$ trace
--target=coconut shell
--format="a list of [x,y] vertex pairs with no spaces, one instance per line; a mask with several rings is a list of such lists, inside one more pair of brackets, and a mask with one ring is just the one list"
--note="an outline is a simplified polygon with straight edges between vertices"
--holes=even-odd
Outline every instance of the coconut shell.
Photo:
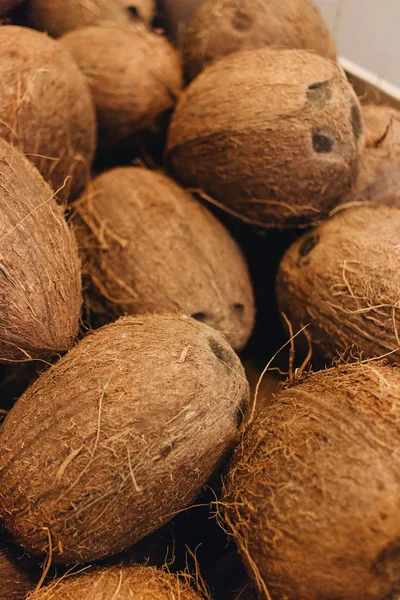
[[388,354],[387,360],[398,363],[400,356],[399,347],[400,309],[399,305],[400,285],[399,273],[400,265],[399,239],[400,233],[400,210],[391,207],[365,205],[344,210],[297,240],[288,250],[282,260],[277,277],[277,294],[280,311],[286,314],[295,332],[305,325],[312,340],[314,353],[329,360],[351,349],[351,354],[369,358]]
[[311,375],[302,382],[279,393],[275,401],[265,408],[246,433],[241,446],[235,456],[226,484],[226,494],[222,504],[227,506],[224,516],[235,537],[248,566],[252,564],[260,586],[273,599],[321,600],[327,598],[338,600],[379,600],[396,597],[392,593],[399,589],[400,489],[400,458],[397,451],[400,432],[400,373],[397,369],[374,362],[330,369]]
[[384,106],[367,105],[362,107],[365,135],[365,148],[360,163],[360,169],[356,185],[345,201],[349,202],[354,201],[358,202],[371,201],[391,206],[400,207],[400,111]]
[[75,231],[81,251],[82,264],[90,282],[87,301],[90,309],[102,313],[111,321],[123,314],[138,314],[150,312],[169,312],[190,315],[223,332],[233,347],[238,350],[242,349],[248,340],[254,324],[254,301],[251,283],[246,264],[239,247],[227,231],[209,211],[165,175],[143,168],[128,167],[114,169],[97,177],[76,205]]
[[35,586],[40,576],[40,570],[37,564],[21,550],[13,546],[9,545],[2,539],[0,541],[0,600],[25,600],[26,596]]
[[64,201],[79,194],[88,181],[95,148],[95,115],[89,90],[84,78],[71,57],[60,44],[46,35],[26,28],[8,25],[0,27],[0,112],[2,116],[0,123],[0,135],[25,153],[51,185],[60,200]]
[[82,300],[80,266],[75,239],[65,222],[62,210],[57,205],[52,192],[37,170],[24,156],[0,138],[0,362],[26,361],[30,358],[47,358],[55,353],[64,352],[70,348],[77,334]]
[[94,569],[79,575],[63,578],[39,590],[28,597],[29,600],[132,600],[201,600],[201,596],[196,593],[185,580],[177,575],[168,573],[151,567],[141,566],[126,567],[120,566],[111,568]]
[[23,0],[0,0],[0,17],[3,17],[7,15],[15,8],[22,3]]
[[171,171],[188,187],[200,188],[240,218],[265,227],[279,227],[303,225],[332,209],[350,189],[357,174],[358,154],[363,142],[359,103],[342,70],[336,63],[303,51],[262,49],[228,55],[200,74],[184,92],[173,116],[168,135],[166,158]]
[[310,0],[206,0],[197,11],[184,37],[184,61],[187,74],[192,79],[200,73],[206,65],[223,56],[235,52],[260,48],[267,46],[275,48],[304,49],[332,59],[336,58],[335,42],[318,9]]
[[91,25],[127,24],[134,23],[139,19],[149,23],[154,15],[155,9],[155,0],[92,0],[88,2],[81,0],[30,0],[27,9],[28,20],[31,26],[42,31],[45,31],[54,37],[58,37],[72,30]]
[[97,111],[99,130],[99,143],[103,151],[109,150],[120,142],[138,131],[150,128],[161,114],[174,108],[177,99],[183,87],[181,61],[177,52],[160,33],[151,31],[139,24],[131,27],[86,27],[70,33],[62,38],[62,43],[72,54],[85,75],[91,89]]
[[47,554],[51,537],[53,560],[61,562],[89,562],[124,549],[160,526],[192,501],[236,440],[249,398],[248,384],[241,363],[222,335],[204,324],[188,318],[175,316],[144,315],[123,318],[88,335],[52,368],[44,373],[14,405],[3,425],[0,458],[0,517],[21,545],[35,554]]

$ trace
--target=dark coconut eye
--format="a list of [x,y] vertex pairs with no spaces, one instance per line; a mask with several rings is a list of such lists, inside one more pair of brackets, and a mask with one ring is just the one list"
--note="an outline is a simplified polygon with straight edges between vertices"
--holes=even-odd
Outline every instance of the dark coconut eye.
[[358,106],[354,104],[351,109],[351,124],[355,139],[358,140],[362,132],[363,127],[362,124],[361,112]]
[[253,23],[251,16],[244,12],[237,10],[234,14],[232,20],[232,27],[237,31],[242,32],[246,31],[250,29]]
[[332,96],[331,90],[329,82],[317,82],[312,84],[308,87],[307,94],[307,100],[315,105],[322,108],[331,98]]
[[319,236],[317,235],[311,235],[304,240],[299,249],[299,255],[302,257],[306,257],[313,249],[318,243],[319,241]]
[[333,140],[325,134],[321,133],[314,133],[312,137],[313,148],[316,153],[328,153],[332,152],[334,144]]
[[130,6],[126,8],[126,9],[130,14],[133,18],[139,18],[139,14],[137,8],[134,6]]

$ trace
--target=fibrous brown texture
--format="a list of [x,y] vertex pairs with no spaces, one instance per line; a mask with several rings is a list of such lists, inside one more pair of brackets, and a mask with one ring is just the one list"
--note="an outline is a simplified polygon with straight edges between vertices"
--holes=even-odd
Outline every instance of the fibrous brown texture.
[[54,189],[61,201],[77,195],[87,183],[95,148],[96,127],[94,110],[88,87],[82,74],[69,54],[62,45],[43,34],[26,28],[8,25],[0,27],[0,135],[24,152]]
[[126,167],[111,170],[94,179],[87,191],[75,205],[74,227],[81,253],[83,268],[90,281],[87,301],[90,309],[103,313],[112,320],[123,314],[137,314],[149,312],[183,312],[223,332],[233,347],[238,350],[244,348],[254,325],[254,302],[251,282],[243,255],[235,241],[214,216],[188,193],[163,174],[143,168]]
[[68,350],[74,341],[78,328],[81,306],[81,275],[76,242],[64,219],[63,212],[56,202],[52,191],[32,164],[12,146],[0,139],[0,362],[23,361],[33,358],[47,358],[52,354]]
[[310,0],[206,0],[197,11],[184,37],[184,62],[187,73],[191,79],[198,75],[207,64],[225,55],[242,50],[250,50],[264,47],[300,49],[309,50],[325,57],[335,59],[336,53],[335,42],[317,8]]
[[370,363],[330,369],[310,376],[301,383],[279,393],[275,401],[265,408],[246,433],[233,461],[226,485],[224,517],[229,528],[233,533],[249,568],[264,593],[265,598],[299,600],[379,600],[395,598],[400,589],[400,523],[398,517],[400,506],[400,462],[397,450],[400,431],[400,374],[396,368]]
[[27,593],[31,591],[39,579],[40,570],[34,561],[29,558],[23,551],[8,545],[2,538],[0,541],[0,600],[25,600]]
[[140,19],[150,23],[155,11],[155,0],[93,0],[89,2],[84,0],[30,0],[27,6],[29,23],[35,28],[46,32],[54,37],[58,37],[70,31],[90,25],[129,24]]
[[304,51],[263,49],[230,54],[202,72],[184,92],[173,116],[168,135],[166,159],[173,172],[186,185],[202,189],[241,218],[268,227],[305,224],[331,209],[351,187],[357,172],[358,154],[363,142],[359,103],[342,70],[336,63]]
[[361,353],[363,358],[377,357],[388,354],[387,359],[393,362],[399,361],[400,289],[399,271],[400,267],[400,211],[390,207],[365,205],[344,210],[299,239],[291,246],[282,259],[277,278],[277,294],[280,311],[286,314],[295,332],[306,325],[316,354],[331,360],[352,347],[353,354]]
[[400,207],[400,112],[390,107],[382,106],[367,105],[362,107],[365,135],[365,148],[360,161],[360,168],[356,184],[345,201],[374,201],[386,205]]
[[201,600],[201,596],[195,592],[185,580],[178,575],[165,572],[151,567],[141,566],[121,566],[98,569],[94,569],[82,574],[64,578],[49,585],[28,596],[28,600],[133,600]]
[[173,108],[182,89],[182,72],[180,56],[161,34],[148,30],[144,25],[124,27],[86,27],[70,33],[62,38],[62,42],[74,57],[85,75],[91,89],[97,111],[99,130],[99,143],[103,150],[114,146],[119,142],[140,130],[149,128],[161,114]]
[[17,6],[22,3],[23,0],[0,0],[0,17],[6,16],[12,10]]
[[236,440],[248,399],[248,386],[241,363],[222,335],[204,324],[188,318],[169,315],[144,315],[123,318],[88,335],[52,368],[44,373],[15,404],[4,423],[0,439],[0,513],[7,528],[25,548],[36,554],[48,553],[51,545],[53,559],[62,562],[91,561],[122,550],[159,527],[192,501]]

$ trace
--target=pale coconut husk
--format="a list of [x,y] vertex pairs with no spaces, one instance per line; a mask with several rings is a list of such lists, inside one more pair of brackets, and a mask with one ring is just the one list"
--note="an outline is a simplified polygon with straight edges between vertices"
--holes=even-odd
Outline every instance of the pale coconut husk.
[[172,574],[165,571],[145,566],[118,566],[98,569],[93,569],[78,575],[62,578],[28,596],[28,600],[132,600],[202,600],[203,596],[194,591],[184,578],[176,574]]
[[0,17],[3,17],[7,15],[15,8],[22,3],[23,0],[0,0]]
[[250,50],[268,46],[274,48],[305,49],[331,59],[336,59],[335,42],[318,9],[310,0],[206,0],[197,11],[184,37],[184,65],[187,73],[191,80],[200,73],[206,65],[225,55],[242,50]]
[[400,357],[399,342],[400,309],[399,305],[400,285],[399,277],[400,259],[399,245],[400,227],[400,212],[395,208],[365,205],[343,210],[321,225],[303,236],[292,245],[283,257],[277,277],[277,294],[280,311],[286,315],[295,333],[304,325],[312,341],[314,353],[328,360],[335,358],[347,351],[352,355],[373,358],[386,354],[389,361],[398,362]]
[[0,455],[0,516],[8,529],[23,546],[34,554],[51,554],[53,560],[61,562],[89,562],[123,550],[162,525],[191,502],[237,440],[249,399],[248,384],[239,359],[221,334],[204,324],[189,318],[167,315],[143,315],[139,317],[125,317],[88,335],[52,368],[45,372],[16,403],[5,420],[2,431],[2,451]]
[[177,52],[160,33],[148,30],[144,25],[139,25],[126,27],[86,27],[69,33],[62,38],[62,43],[72,54],[86,77],[92,93],[97,112],[99,128],[99,144],[102,150],[111,150],[116,144],[140,130],[150,128],[161,114],[174,108],[183,86],[181,60]]
[[75,238],[65,222],[62,210],[57,205],[52,191],[32,164],[12,146],[0,139],[0,358],[0,362],[26,361],[32,358],[46,358],[55,353],[66,352],[73,343],[78,330],[82,299],[80,266]]
[[25,600],[27,594],[34,588],[40,577],[40,570],[37,564],[21,550],[7,543],[4,539],[0,539],[0,600]]
[[341,68],[334,62],[303,51],[263,49],[230,54],[202,72],[184,92],[173,116],[168,134],[166,158],[171,171],[188,187],[200,188],[238,217],[265,227],[282,227],[302,225],[318,218],[339,203],[343,195],[350,190],[357,174],[358,154],[363,144],[362,125],[358,101]]
[[226,494],[223,500],[225,524],[233,533],[249,569],[266,598],[278,599],[319,600],[323,598],[334,598],[338,600],[377,600],[396,597],[394,592],[399,590],[400,484],[400,459],[397,451],[400,428],[400,372],[396,369],[376,362],[335,368],[311,375],[302,382],[279,393],[274,402],[265,408],[246,433],[233,461],[226,483]]
[[24,152],[50,184],[60,200],[64,201],[79,194],[89,180],[91,164],[94,156],[96,132],[95,115],[89,90],[84,78],[69,54],[61,45],[44,34],[26,28],[8,25],[0,27],[0,110],[2,117],[0,123],[0,135]]
[[155,0],[90,0],[90,2],[83,0],[30,0],[27,6],[27,16],[29,24],[36,29],[47,32],[54,37],[58,37],[68,32],[85,26],[94,25],[108,26],[110,24],[118,24],[125,25],[136,22],[141,19],[149,24],[155,13]]
[[362,107],[365,135],[365,148],[360,161],[360,169],[356,183],[349,195],[345,198],[345,202],[372,201],[390,206],[400,207],[400,111],[384,106],[367,105]]
[[143,168],[127,167],[110,170],[94,179],[87,191],[75,205],[74,229],[80,249],[84,273],[90,281],[86,299],[90,313],[98,312],[110,321],[124,314],[167,312],[191,315],[224,333],[233,347],[239,351],[245,346],[254,325],[254,302],[251,282],[244,258],[239,247],[227,231],[214,216],[188,193],[163,174]]

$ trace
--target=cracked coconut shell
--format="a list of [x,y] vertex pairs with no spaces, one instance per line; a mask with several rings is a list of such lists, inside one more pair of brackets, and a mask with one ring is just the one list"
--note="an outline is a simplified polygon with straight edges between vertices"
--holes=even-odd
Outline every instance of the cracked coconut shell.
[[276,284],[279,308],[288,318],[295,333],[305,325],[312,342],[313,350],[317,356],[330,360],[349,351],[350,355],[373,358],[388,354],[387,360],[396,362],[400,359],[399,344],[400,310],[399,302],[400,292],[399,270],[400,266],[400,210],[390,207],[365,205],[344,210],[300,238],[287,250],[280,264]]
[[240,448],[236,451],[226,483],[225,496],[222,500],[226,525],[234,535],[244,559],[266,598],[278,599],[317,600],[332,598],[336,600],[382,600],[396,597],[394,592],[399,589],[400,523],[400,457],[398,451],[400,428],[400,372],[395,368],[372,362],[321,371],[279,393],[256,419],[245,434]]
[[362,107],[362,114],[364,123],[365,139],[365,148],[360,161],[360,168],[356,184],[350,194],[345,200],[346,202],[357,201],[372,201],[386,205],[400,207],[400,111],[384,106],[367,105]]
[[309,50],[327,58],[336,59],[335,42],[318,9],[310,0],[206,0],[197,11],[185,34],[183,50],[185,69],[191,80],[198,75],[206,65],[223,56],[234,52],[265,47],[299,49]]
[[238,245],[219,221],[202,205],[165,175],[138,166],[112,169],[94,179],[87,191],[75,205],[74,229],[80,249],[83,270],[89,281],[86,303],[89,313],[98,312],[107,320],[113,320],[120,315],[162,312],[181,313],[192,316],[223,332],[235,350],[243,349],[250,335],[254,324],[254,301],[252,287],[245,260]]
[[62,210],[55,202],[52,191],[32,164],[12,146],[0,138],[0,362],[21,361],[38,358],[44,359],[56,353],[64,352],[70,348],[77,334],[81,308],[81,274],[75,238],[65,222]]
[[88,182],[93,157],[95,152],[96,130],[95,115],[89,89],[77,66],[63,46],[46,35],[27,28],[9,25],[0,27],[0,112],[2,116],[0,123],[0,135],[24,152],[50,184],[60,200],[64,201],[79,194]]
[[236,441],[249,399],[248,383],[239,359],[221,334],[204,324],[189,318],[167,315],[143,315],[139,317],[125,317],[88,335],[52,368],[42,374],[12,408],[3,424],[0,454],[0,517],[9,531],[21,545],[33,554],[46,555],[51,542],[53,560],[65,563],[92,561],[123,550],[162,525],[193,500]]
[[142,25],[124,27],[86,27],[69,33],[62,38],[62,43],[72,54],[85,75],[93,96],[98,118],[99,134],[99,144],[102,150],[110,150],[120,142],[138,131],[150,128],[161,114],[174,108],[183,86],[181,60],[177,52],[160,33],[148,29]]
[[189,187],[201,188],[233,214],[252,223],[267,227],[286,227],[306,224],[331,210],[350,189],[357,174],[358,154],[363,141],[359,103],[342,69],[334,62],[303,51],[259,49],[226,56],[200,74],[184,92],[173,116],[169,130],[166,156],[167,164],[179,180]]
[[0,600],[25,600],[27,593],[33,590],[40,576],[40,570],[37,564],[25,554],[22,550],[7,544],[5,540],[1,538],[0,543]]
[[198,595],[183,578],[176,574],[172,574],[149,566],[117,566],[107,568],[93,569],[78,575],[68,576],[46,586],[29,596],[27,600],[154,600],[202,600],[202,596]]
[[83,0],[30,0],[27,6],[27,18],[32,27],[46,32],[53,37],[58,37],[72,30],[91,25],[127,24],[135,22],[139,19],[149,23],[154,15],[155,11],[155,0],[91,0],[90,2]]

